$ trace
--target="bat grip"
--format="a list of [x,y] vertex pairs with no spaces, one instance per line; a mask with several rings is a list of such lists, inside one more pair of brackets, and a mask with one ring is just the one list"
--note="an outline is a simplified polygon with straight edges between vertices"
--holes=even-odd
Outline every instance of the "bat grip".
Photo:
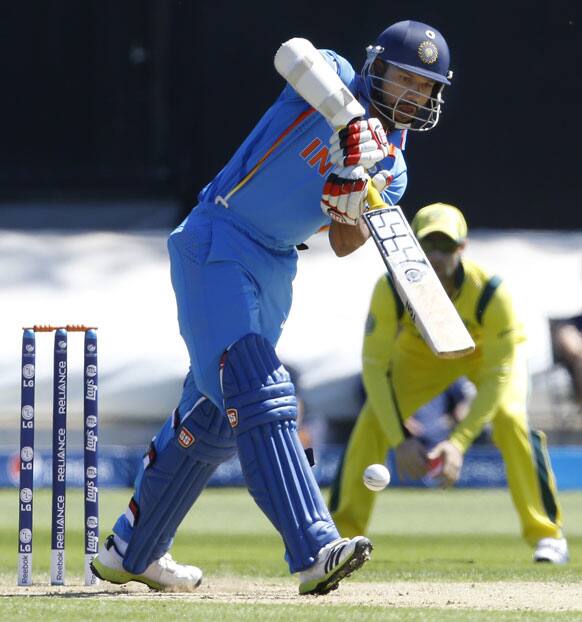
[[380,193],[373,184],[371,180],[370,180],[368,185],[367,194],[368,211],[382,208],[387,206],[382,197]]

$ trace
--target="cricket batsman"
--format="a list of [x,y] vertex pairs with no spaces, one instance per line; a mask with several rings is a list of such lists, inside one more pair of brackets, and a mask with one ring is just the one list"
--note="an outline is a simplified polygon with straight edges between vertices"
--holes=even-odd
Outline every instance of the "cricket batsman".
[[281,536],[290,573],[298,573],[300,594],[326,594],[369,559],[372,545],[364,535],[342,538],[330,516],[297,435],[295,388],[274,351],[290,309],[297,258],[296,247],[319,229],[328,228],[330,246],[339,257],[350,254],[368,239],[368,231],[361,219],[371,175],[385,202],[395,204],[403,195],[408,180],[403,152],[407,130],[429,130],[437,124],[443,104],[442,91],[449,82],[449,50],[443,37],[435,28],[410,20],[389,26],[370,48],[361,76],[337,53],[322,49],[321,55],[366,109],[366,117],[337,132],[288,85],[221,171],[199,194],[197,206],[171,235],[168,244],[180,331],[189,352],[190,367],[177,408],[151,443],[136,479],[135,491],[125,512],[120,516],[93,563],[94,572],[104,580],[120,584],[138,580],[155,589],[193,589],[201,583],[202,570],[175,562],[168,553],[177,529],[219,464],[238,454],[249,492]]
[[[342,465],[335,481],[330,508],[340,534],[366,533],[376,496],[362,484],[362,473],[368,464],[384,462],[388,448],[394,449],[399,476],[417,480],[427,474],[429,460],[443,463],[439,477],[443,486],[453,486],[459,478],[464,454],[488,422],[492,424],[492,437],[504,460],[510,492],[521,522],[523,536],[534,549],[533,561],[563,564],[569,560],[567,542],[562,533],[562,518],[544,433],[528,428],[526,409],[527,369],[524,345],[526,339],[522,324],[516,316],[508,288],[499,277],[463,257],[467,236],[467,226],[463,213],[451,205],[437,203],[421,208],[410,225],[476,345],[474,353],[459,359],[437,359],[420,336],[409,314],[405,312],[388,275],[381,277],[375,287],[367,320],[363,348],[363,376],[367,398],[350,437]],[[476,386],[476,394],[468,413],[452,430],[449,436],[428,452],[419,439],[404,424],[419,408],[433,399],[461,376],[467,377]]]

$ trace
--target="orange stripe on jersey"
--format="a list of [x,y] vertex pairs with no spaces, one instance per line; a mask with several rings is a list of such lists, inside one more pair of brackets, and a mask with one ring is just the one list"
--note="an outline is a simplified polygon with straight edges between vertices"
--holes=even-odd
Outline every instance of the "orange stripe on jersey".
[[279,145],[290,132],[315,111],[315,109],[310,107],[296,118],[291,125],[286,128],[262,157],[253,168],[224,198],[227,200],[254,176],[260,167]]

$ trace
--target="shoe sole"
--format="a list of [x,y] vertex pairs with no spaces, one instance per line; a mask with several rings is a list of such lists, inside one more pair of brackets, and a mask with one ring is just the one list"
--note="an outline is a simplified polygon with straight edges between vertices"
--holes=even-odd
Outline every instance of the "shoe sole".
[[97,565],[99,562],[95,560],[90,563],[90,567],[95,576],[104,581],[118,585],[123,585],[132,581],[136,581],[142,583],[155,590],[164,590],[161,585],[146,578],[142,578],[127,572],[115,570],[102,565]]
[[310,589],[299,588],[300,595],[315,595],[319,596],[324,595],[338,588],[339,582],[363,566],[370,558],[373,547],[372,543],[368,539],[363,539],[356,543],[355,549],[351,556],[344,561],[343,565],[334,571],[331,575],[320,582]]
[[[152,589],[158,591],[175,591],[180,589],[180,586],[165,586],[140,575],[136,575],[123,571],[114,570],[99,563],[97,558],[90,563],[90,567],[94,575],[101,580],[118,585],[123,585],[132,581],[135,581],[146,585]],[[194,586],[189,586],[189,589],[184,591],[191,591],[199,587],[202,582],[202,576]]]

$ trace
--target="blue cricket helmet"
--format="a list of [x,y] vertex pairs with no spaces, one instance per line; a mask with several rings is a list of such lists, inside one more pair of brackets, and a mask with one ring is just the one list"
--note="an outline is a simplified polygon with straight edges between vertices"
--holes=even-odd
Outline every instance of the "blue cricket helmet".
[[[375,106],[376,110],[396,128],[424,131],[434,128],[438,122],[444,102],[442,95],[444,87],[451,84],[452,72],[449,68],[450,56],[448,45],[440,32],[429,25],[411,20],[394,23],[384,30],[377,38],[375,44],[367,47],[367,59],[362,70],[364,96]],[[435,83],[431,95],[424,104],[419,102],[419,93],[410,88],[396,97],[392,94],[402,90],[400,84],[385,77],[383,67],[392,65],[402,70],[427,78]],[[416,113],[408,115],[407,121],[402,121],[402,113],[398,107],[416,106]],[[376,61],[381,61],[380,69]]]
[[375,46],[382,48],[378,53],[376,57],[400,68],[428,78],[445,85],[450,85],[450,77],[449,73],[450,55],[448,45],[440,32],[429,25],[411,20],[407,20],[391,25],[378,36]]

